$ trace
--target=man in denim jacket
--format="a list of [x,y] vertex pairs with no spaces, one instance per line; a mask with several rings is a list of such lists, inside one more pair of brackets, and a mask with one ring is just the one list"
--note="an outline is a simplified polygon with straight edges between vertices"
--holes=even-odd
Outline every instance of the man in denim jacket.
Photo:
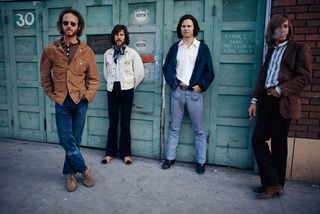
[[214,78],[214,74],[211,56],[208,46],[202,41],[198,41],[196,37],[200,29],[197,21],[192,15],[188,14],[181,17],[177,29],[178,38],[182,38],[181,41],[176,42],[170,49],[167,55],[165,63],[163,67],[163,71],[165,78],[171,89],[171,124],[169,130],[166,158],[162,166],[162,169],[168,169],[175,162],[176,154],[176,149],[179,139],[179,133],[184,112],[185,105],[187,107],[194,131],[196,154],[196,163],[197,161],[196,172],[201,175],[205,172],[206,152],[206,135],[204,125],[204,109],[203,92],[207,90]]
[[104,74],[107,84],[108,107],[109,123],[108,137],[106,149],[106,156],[102,159],[101,163],[106,164],[110,162],[118,153],[118,133],[119,113],[120,115],[120,124],[121,128],[120,132],[119,147],[120,157],[124,162],[126,164],[132,164],[131,153],[131,137],[130,124],[134,93],[135,88],[141,83],[145,75],[142,61],[139,54],[133,49],[129,47],[129,34],[126,26],[118,24],[114,27],[111,33],[111,42],[113,45],[112,49],[107,50],[104,56]]

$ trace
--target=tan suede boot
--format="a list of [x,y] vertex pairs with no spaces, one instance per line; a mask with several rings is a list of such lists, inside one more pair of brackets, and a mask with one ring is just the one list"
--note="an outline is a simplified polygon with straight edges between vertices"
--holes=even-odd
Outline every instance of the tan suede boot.
[[95,183],[95,182],[92,176],[91,175],[89,167],[87,167],[85,171],[82,173],[83,177],[83,184],[87,187],[93,187]]
[[77,190],[78,186],[77,181],[75,177],[76,176],[68,176],[67,179],[67,189],[69,192],[73,192],[73,191]]

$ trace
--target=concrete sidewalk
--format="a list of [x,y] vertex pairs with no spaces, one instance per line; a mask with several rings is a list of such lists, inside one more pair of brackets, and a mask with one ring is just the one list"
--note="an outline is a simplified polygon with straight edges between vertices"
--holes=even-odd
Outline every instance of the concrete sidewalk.
[[104,150],[82,148],[82,153],[89,166],[96,181],[96,185],[92,188],[87,188],[82,185],[79,175],[79,187],[76,192],[70,193],[65,190],[66,178],[61,174],[64,155],[64,151],[59,145],[15,140],[0,139],[0,214],[15,213],[31,214],[36,213],[88,213],[92,214],[101,213],[107,214],[120,213],[137,214],[148,213],[152,214],[163,213],[167,214],[226,213],[244,213],[266,213],[270,214],[285,213],[320,213],[320,189],[319,184],[314,184],[288,181],[285,188],[285,193],[284,197],[268,200],[256,200],[255,195],[249,188],[259,184],[259,177],[251,171],[213,166],[207,166],[205,175],[197,175],[194,170],[194,164],[178,163],[168,170],[161,170],[160,161],[135,157],[133,164],[128,166],[118,159],[106,165],[101,165],[100,161],[104,154]]

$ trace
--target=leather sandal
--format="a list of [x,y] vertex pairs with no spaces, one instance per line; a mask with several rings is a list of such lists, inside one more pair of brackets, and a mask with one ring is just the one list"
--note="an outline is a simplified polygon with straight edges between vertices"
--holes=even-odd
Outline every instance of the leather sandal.
[[105,156],[101,161],[102,164],[106,164],[110,162],[112,162],[110,161],[114,158],[111,156]]
[[126,165],[129,165],[133,163],[133,162],[130,156],[125,156],[123,160]]

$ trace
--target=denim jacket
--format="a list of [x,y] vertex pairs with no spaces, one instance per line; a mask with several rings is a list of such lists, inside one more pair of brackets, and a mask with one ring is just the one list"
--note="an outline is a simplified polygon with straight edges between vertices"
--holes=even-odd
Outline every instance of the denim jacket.
[[[135,88],[139,85],[145,76],[143,64],[139,54],[133,49],[127,46],[126,46],[124,55],[121,56],[118,62],[120,67],[120,78],[121,90],[126,90],[130,89]],[[113,57],[114,49],[108,49],[104,55],[104,76],[106,80],[107,84],[107,90],[111,92],[113,89],[113,85],[115,80],[116,64]]]

